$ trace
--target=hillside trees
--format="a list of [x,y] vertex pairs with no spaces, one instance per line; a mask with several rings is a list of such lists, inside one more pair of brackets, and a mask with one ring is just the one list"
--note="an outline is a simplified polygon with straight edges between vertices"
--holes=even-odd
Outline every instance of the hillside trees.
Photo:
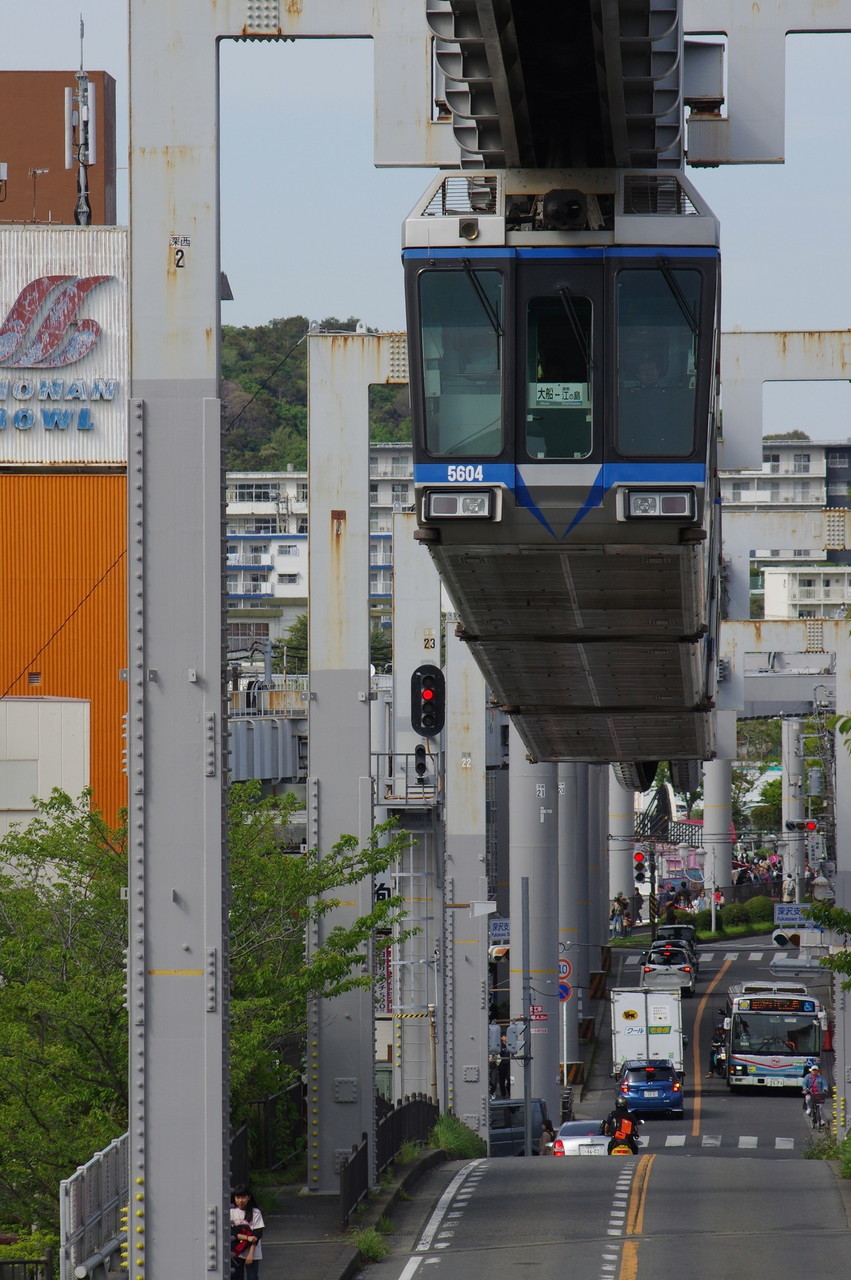
[[[222,415],[226,470],[285,470],[289,464],[298,471],[307,467],[307,334],[309,322],[304,316],[293,316],[258,326],[222,327]],[[369,401],[370,439],[376,441],[411,440],[410,411],[407,386],[379,384],[371,387]],[[330,316],[320,323],[320,329],[329,332],[354,332],[359,321],[353,316],[344,321]]]
[[[55,790],[30,825],[0,840],[0,1048],[0,1197],[4,1218],[56,1224],[59,1181],[125,1130],[127,1123],[127,1032],[123,985],[126,938],[126,837],[123,828],[112,830],[90,809],[87,794],[75,800]],[[391,929],[399,907],[397,898],[379,902],[350,928],[331,929],[322,947],[305,960],[304,943],[308,922],[333,910],[339,890],[386,870],[398,855],[400,838],[379,827],[366,847],[346,836],[322,855],[284,853],[296,799],[261,796],[258,783],[232,786],[229,792],[231,899],[231,1113],[235,1124],[244,1118],[249,1101],[290,1083],[311,996],[331,997],[356,986],[371,987],[373,979],[366,967],[367,943],[376,931]]]

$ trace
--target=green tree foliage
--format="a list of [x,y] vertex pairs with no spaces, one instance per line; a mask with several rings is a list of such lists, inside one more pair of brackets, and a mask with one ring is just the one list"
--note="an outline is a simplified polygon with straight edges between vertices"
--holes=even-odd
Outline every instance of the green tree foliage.
[[851,990],[851,951],[848,944],[851,939],[851,911],[822,903],[813,902],[807,906],[805,913],[814,924],[832,932],[841,942],[842,950],[835,951],[820,960],[821,966],[837,973],[846,975],[846,980],[841,983],[843,990]]
[[751,829],[755,831],[772,832],[780,832],[782,825],[782,779],[778,777],[764,783],[760,790],[758,801],[750,810],[748,821]]
[[[288,630],[286,641],[273,643],[273,670],[278,673],[303,674],[308,671],[308,621],[307,614],[301,614],[296,617]],[[391,630],[376,624],[370,631],[370,661],[378,674],[385,674],[392,671],[392,637]]]
[[[0,1080],[0,1197],[8,1220],[56,1222],[59,1181],[127,1129],[127,1025],[124,997],[126,846],[124,829],[110,830],[84,794],[76,801],[55,790],[32,823],[0,840]],[[385,871],[398,856],[403,839],[381,826],[363,849],[350,835],[320,853],[288,853],[295,797],[263,797],[257,782],[232,786],[229,792],[231,899],[231,1110],[235,1123],[244,1118],[249,1102],[292,1081],[310,1000],[374,984],[367,966],[370,938],[394,928],[401,900],[383,900],[350,927],[330,927],[322,945],[304,958],[308,923],[328,916],[353,885]]]
[[[285,470],[289,464],[299,471],[307,467],[307,318],[296,315],[258,326],[222,327],[222,411],[226,469],[231,470]],[[379,442],[411,439],[410,407],[407,388],[396,385],[376,385],[369,390],[370,438]],[[319,323],[324,332],[354,332],[359,322],[356,316],[343,320],[330,316]]]
[[782,720],[778,717],[769,719],[740,720],[737,726],[737,752],[739,760],[766,764],[780,761],[782,752],[781,744]]

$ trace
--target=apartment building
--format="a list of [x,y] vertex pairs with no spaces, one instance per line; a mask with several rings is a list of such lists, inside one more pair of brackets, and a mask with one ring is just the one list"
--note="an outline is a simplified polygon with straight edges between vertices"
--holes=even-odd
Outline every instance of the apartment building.
[[[232,650],[250,650],[267,642],[284,639],[294,619],[308,609],[308,479],[305,471],[288,470],[284,472],[228,472],[226,487],[226,578],[228,647]],[[395,510],[410,510],[413,503],[413,465],[411,444],[394,443],[371,444],[369,453],[370,607],[373,622],[389,628],[392,618],[393,555],[392,550],[392,515]]]
[[720,473],[721,493],[724,506],[724,537],[727,544],[738,538],[742,529],[757,545],[748,546],[751,568],[751,615],[777,619],[843,616],[851,602],[851,561],[851,548],[846,547],[844,511],[851,506],[851,442],[766,438],[763,442],[763,461],[760,470]]

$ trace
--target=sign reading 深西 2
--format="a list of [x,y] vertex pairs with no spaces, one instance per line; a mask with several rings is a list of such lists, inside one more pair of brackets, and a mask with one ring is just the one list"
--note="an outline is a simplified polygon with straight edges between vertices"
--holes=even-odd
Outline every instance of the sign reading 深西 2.
[[126,227],[43,227],[0,228],[0,461],[3,465],[94,466],[126,463],[127,401],[129,394],[129,320],[127,278],[128,243]]

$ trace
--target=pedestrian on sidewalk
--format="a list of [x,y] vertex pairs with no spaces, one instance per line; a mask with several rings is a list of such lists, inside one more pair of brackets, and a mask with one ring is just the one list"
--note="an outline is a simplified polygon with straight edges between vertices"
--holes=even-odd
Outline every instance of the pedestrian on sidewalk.
[[231,1280],[259,1280],[259,1263],[262,1257],[261,1239],[265,1225],[263,1217],[250,1189],[246,1184],[235,1186],[231,1198],[230,1218],[231,1228]]
[[501,1033],[500,1042],[498,1068],[498,1076],[500,1095],[503,1099],[511,1096],[511,1052],[508,1046],[506,1033]]

